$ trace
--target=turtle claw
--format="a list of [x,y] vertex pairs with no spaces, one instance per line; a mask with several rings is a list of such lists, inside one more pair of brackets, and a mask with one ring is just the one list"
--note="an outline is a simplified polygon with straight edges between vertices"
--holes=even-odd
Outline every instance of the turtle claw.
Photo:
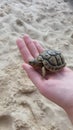
[[44,66],[42,68],[42,75],[44,78],[46,74],[46,70]]

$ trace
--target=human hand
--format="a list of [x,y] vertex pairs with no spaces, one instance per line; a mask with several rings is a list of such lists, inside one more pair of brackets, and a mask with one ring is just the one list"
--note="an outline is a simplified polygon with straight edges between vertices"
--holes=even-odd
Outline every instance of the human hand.
[[31,60],[36,57],[43,51],[44,51],[44,48],[36,41],[35,41],[32,39],[27,35],[26,35],[22,38],[24,39],[18,39],[17,42],[18,47],[25,62],[23,65],[23,67],[27,73],[28,75],[28,76],[35,85],[39,90],[42,94],[50,100],[52,101],[63,108],[68,114],[68,115],[72,115],[70,117],[73,122],[73,71],[70,69],[66,67],[64,67],[64,69],[59,72],[55,73],[52,73],[48,72],[47,77],[47,79],[43,78],[41,74],[40,75],[39,70],[37,71],[31,66],[28,64],[29,60]]

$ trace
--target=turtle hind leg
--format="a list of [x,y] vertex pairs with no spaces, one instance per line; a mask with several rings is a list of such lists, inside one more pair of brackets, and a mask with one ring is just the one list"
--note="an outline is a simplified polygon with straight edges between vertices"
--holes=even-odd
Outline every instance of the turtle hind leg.
[[46,70],[44,66],[42,68],[42,76],[45,77],[46,75]]

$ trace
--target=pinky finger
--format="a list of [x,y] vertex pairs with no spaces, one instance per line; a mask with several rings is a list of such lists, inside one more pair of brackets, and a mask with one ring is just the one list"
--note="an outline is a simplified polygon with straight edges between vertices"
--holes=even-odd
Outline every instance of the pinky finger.
[[33,42],[38,50],[39,52],[40,53],[44,51],[44,49],[37,40],[33,40]]

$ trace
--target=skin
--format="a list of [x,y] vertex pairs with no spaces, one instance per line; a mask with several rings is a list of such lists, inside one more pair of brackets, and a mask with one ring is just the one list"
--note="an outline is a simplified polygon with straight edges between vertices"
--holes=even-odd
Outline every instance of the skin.
[[33,60],[33,58],[37,57],[39,54],[40,53],[44,51],[44,49],[35,39],[35,41],[28,36],[29,35],[23,35],[25,36],[21,39],[22,38],[17,39],[17,41],[16,42],[22,56],[23,57],[24,63],[22,66],[23,68],[26,72],[31,81],[32,81],[39,90],[41,94],[42,94],[47,98],[63,108],[67,113],[69,117],[73,124],[73,71],[67,67],[63,67],[65,68],[61,70],[61,71],[54,74],[54,73],[47,72],[47,78],[43,78],[41,74],[39,69],[36,71],[33,67],[28,64],[29,60]]

